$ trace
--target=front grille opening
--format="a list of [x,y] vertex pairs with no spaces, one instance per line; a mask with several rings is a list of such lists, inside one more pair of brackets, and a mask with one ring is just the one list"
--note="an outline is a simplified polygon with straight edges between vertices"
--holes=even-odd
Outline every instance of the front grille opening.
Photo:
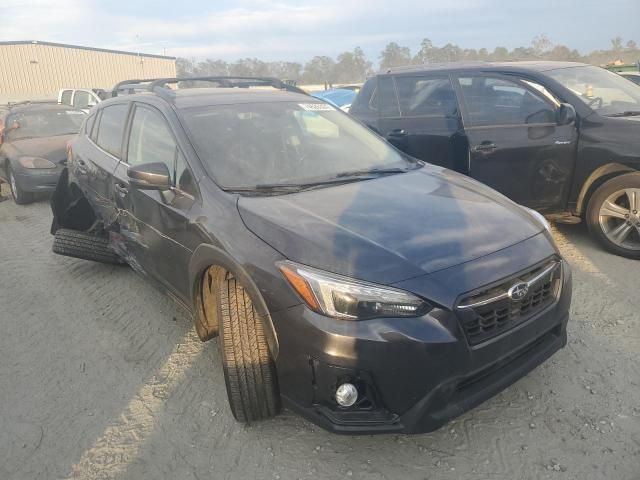
[[[555,302],[560,290],[562,270],[559,260],[553,260],[522,274],[505,281],[496,286],[490,288],[462,299],[458,310],[467,339],[471,345],[476,345],[492,338],[522,323]],[[528,293],[521,300],[512,300],[507,293],[512,286],[524,282],[531,282]],[[540,275],[549,270],[549,274]]]

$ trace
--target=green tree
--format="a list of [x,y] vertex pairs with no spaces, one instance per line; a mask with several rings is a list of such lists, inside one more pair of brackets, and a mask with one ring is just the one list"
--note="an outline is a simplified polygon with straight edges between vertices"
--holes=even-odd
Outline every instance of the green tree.
[[216,60],[209,59],[198,63],[195,70],[195,75],[202,76],[224,76],[230,74],[229,66],[226,61],[220,60]]
[[356,47],[352,52],[344,52],[338,55],[335,67],[335,81],[340,83],[357,82],[363,82],[371,71],[372,64],[367,60],[365,55],[360,47]]
[[621,36],[614,37],[616,38],[611,39],[611,43],[612,49],[615,52],[620,52],[623,48],[623,42]]
[[416,54],[413,59],[413,63],[419,65],[426,64],[434,62],[434,58],[435,50],[434,46],[431,40],[427,38],[424,38],[421,43],[420,50]]
[[183,58],[176,58],[176,67],[177,77],[183,77],[194,76],[195,68],[195,60],[191,59]]
[[542,56],[553,48],[553,44],[549,38],[546,35],[542,34],[533,38],[531,45],[534,54],[539,57]]
[[495,48],[490,57],[492,61],[505,61],[509,59],[509,53],[508,49],[504,47],[499,46]]
[[308,84],[325,84],[329,85],[335,81],[334,75],[336,62],[333,59],[327,56],[316,56],[305,64],[302,76],[303,81]]
[[403,66],[411,64],[411,56],[410,49],[399,45],[395,42],[390,42],[380,54],[380,69],[384,70],[392,67]]

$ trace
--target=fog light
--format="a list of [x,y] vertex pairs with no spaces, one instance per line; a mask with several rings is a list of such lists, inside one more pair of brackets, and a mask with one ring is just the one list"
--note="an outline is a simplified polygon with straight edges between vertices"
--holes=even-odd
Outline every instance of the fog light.
[[356,387],[352,384],[348,383],[344,383],[339,386],[336,391],[335,398],[339,405],[345,407],[349,407],[353,405],[356,401],[358,397],[358,392]]

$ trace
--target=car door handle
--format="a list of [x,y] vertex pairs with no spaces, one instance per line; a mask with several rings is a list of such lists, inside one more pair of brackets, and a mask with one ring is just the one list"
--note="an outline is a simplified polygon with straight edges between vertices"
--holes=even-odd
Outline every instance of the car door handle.
[[128,190],[127,186],[126,186],[122,184],[116,184],[115,187],[114,187],[119,196],[123,197],[127,195],[129,191]]
[[481,152],[483,153],[490,152],[497,149],[497,147],[493,142],[489,141],[485,141],[480,144],[473,147],[472,150],[474,152]]
[[388,137],[399,138],[405,137],[408,136],[408,132],[406,130],[402,129],[397,129],[390,131],[387,135]]

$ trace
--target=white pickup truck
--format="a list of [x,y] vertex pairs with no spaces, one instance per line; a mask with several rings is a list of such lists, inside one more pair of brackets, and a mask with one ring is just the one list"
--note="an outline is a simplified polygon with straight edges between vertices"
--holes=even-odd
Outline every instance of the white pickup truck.
[[72,106],[76,109],[82,110],[87,114],[91,108],[99,103],[107,97],[107,93],[101,89],[70,89],[61,89],[58,94],[58,103]]

